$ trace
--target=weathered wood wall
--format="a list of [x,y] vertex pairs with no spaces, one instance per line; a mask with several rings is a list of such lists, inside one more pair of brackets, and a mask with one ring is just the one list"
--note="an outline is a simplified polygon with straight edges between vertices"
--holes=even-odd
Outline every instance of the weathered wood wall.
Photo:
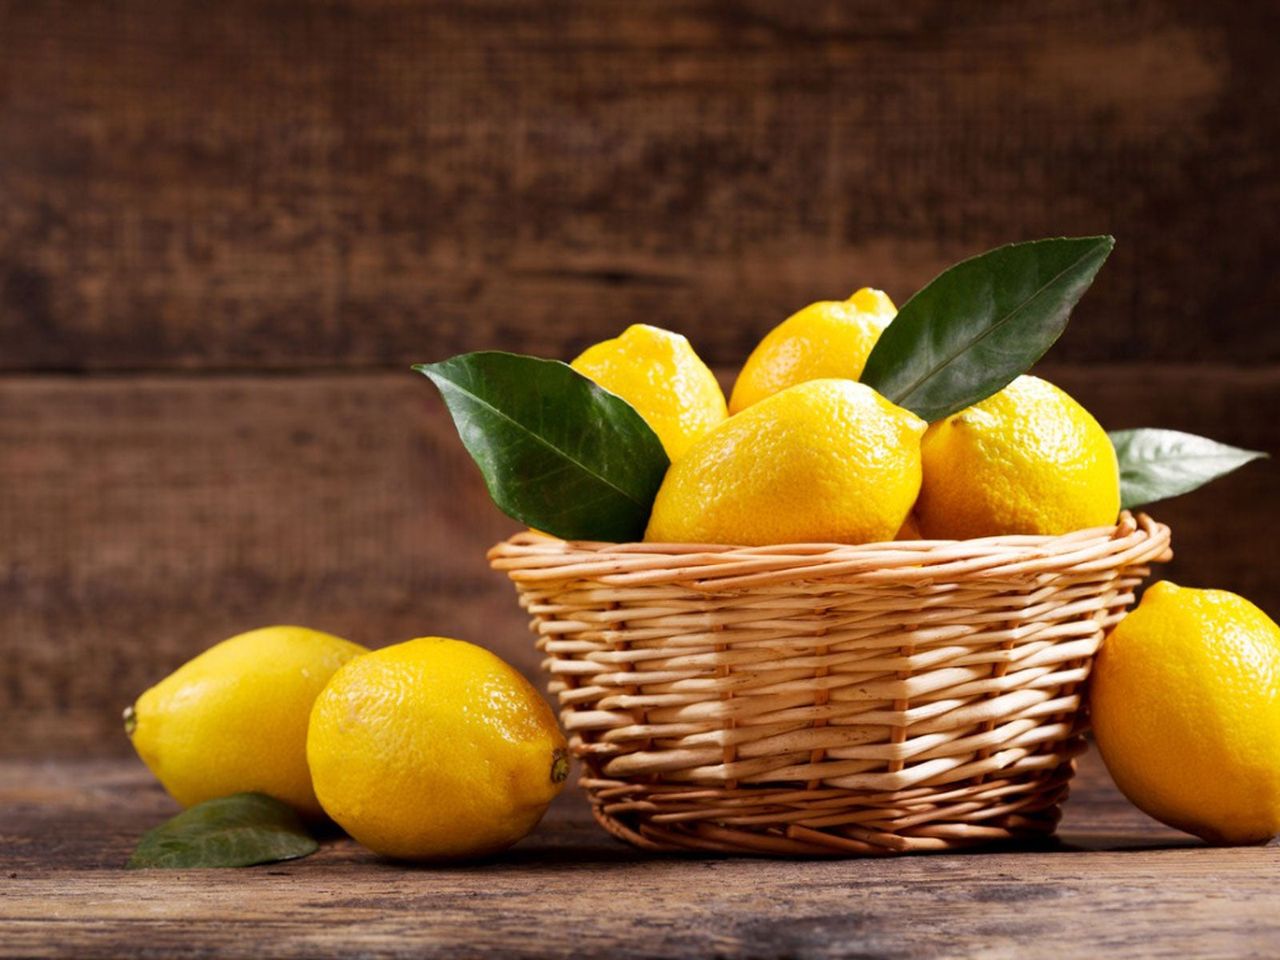
[[[1280,144],[1280,7],[1264,0],[1222,6],[1175,0],[955,4],[945,0],[798,4],[767,0],[532,4],[495,0],[432,4],[378,0],[260,2],[0,0],[0,713],[7,723],[4,754],[122,749],[117,712],[134,694],[207,643],[272,620],[304,622],[374,644],[434,631],[485,641],[531,671],[536,662],[507,586],[484,568],[483,549],[512,526],[490,507],[430,388],[405,368],[462,349],[498,347],[562,356],[638,320],[684,331],[728,375],[761,333],[799,305],[870,283],[903,298],[951,260],[1012,239],[1112,231],[1121,244],[1052,357],[1054,376],[1111,426],[1167,425],[1280,451],[1280,234],[1275,230]],[[1280,611],[1280,577],[1273,571],[1277,467],[1267,463],[1158,511],[1177,526],[1175,579],[1237,589]]]

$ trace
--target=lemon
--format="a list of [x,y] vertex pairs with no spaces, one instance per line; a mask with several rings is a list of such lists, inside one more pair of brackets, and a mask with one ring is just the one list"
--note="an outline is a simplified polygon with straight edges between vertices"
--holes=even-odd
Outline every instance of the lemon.
[[315,702],[306,744],[316,794],[327,813],[355,839],[378,854],[405,859],[441,859],[480,856],[505,848],[531,831],[561,788],[568,771],[566,744],[550,708],[527,680],[497,656],[477,646],[454,639],[427,636],[385,648],[353,661],[337,673]]
[[125,713],[126,729],[139,756],[166,789],[183,807],[246,790],[270,794],[305,814],[319,816],[322,812],[313,792],[305,754],[308,719],[313,702],[335,671],[346,662],[366,652],[365,648],[335,636],[296,626],[273,626],[247,632],[221,642],[190,661],[147,691]]
[[813,379],[836,378],[859,379],[867,359],[882,331],[896,315],[896,307],[883,291],[863,287],[845,301],[818,301],[798,311],[768,333],[751,353],[738,377],[731,395],[730,412],[736,413],[785,388]]
[[920,440],[926,424],[913,414],[894,405],[863,384],[841,379],[818,379],[785,389],[737,414],[700,441],[670,467],[657,494],[645,537],[649,541],[757,545],[796,542],[862,542],[891,540],[905,521],[921,484]]
[[925,538],[958,539],[1008,534],[1061,535],[1078,529],[1115,523],[1120,507],[1119,473],[1116,455],[1107,434],[1090,414],[1064,391],[1037,377],[1021,376],[994,396],[930,426],[922,444],[924,479],[915,512]]
[[727,415],[724,395],[713,374],[697,355],[685,337],[650,325],[638,324],[629,327],[618,337],[590,346],[570,363],[575,370],[632,405],[659,437],[669,458],[676,460],[697,440],[724,420]]
[[1154,818],[1217,843],[1260,843],[1280,832],[1280,628],[1252,603],[1228,591],[1181,588],[1164,580],[1149,588],[1138,608],[1113,630],[1098,655],[1091,686],[1091,708],[1097,746],[1116,783],[1132,802]]

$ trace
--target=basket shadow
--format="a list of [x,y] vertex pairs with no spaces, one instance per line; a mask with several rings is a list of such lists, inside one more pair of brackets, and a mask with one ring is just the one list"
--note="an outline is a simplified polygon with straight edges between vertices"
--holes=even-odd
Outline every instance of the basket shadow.
[[1204,842],[1192,836],[1154,839],[1134,835],[1120,836],[1113,834],[1075,834],[1068,838],[1053,837],[996,843],[960,850],[915,853],[897,856],[867,857],[816,857],[737,854],[691,851],[648,851],[636,849],[605,836],[568,842],[526,843],[487,857],[472,860],[414,864],[380,858],[380,862],[404,869],[429,871],[442,868],[481,872],[551,868],[559,869],[576,867],[632,869],[643,864],[707,863],[752,860],[791,863],[832,863],[858,861],[914,861],[926,858],[936,858],[1070,854],[1104,851],[1116,853],[1144,853],[1207,847]]

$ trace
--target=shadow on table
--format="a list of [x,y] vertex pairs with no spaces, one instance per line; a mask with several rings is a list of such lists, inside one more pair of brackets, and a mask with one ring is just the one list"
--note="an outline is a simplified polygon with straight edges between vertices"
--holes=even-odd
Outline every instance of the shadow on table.
[[[719,863],[749,860],[800,863],[804,862],[847,863],[870,859],[880,863],[926,859],[1030,854],[1034,855],[1083,853],[1103,851],[1115,853],[1146,853],[1201,848],[1207,845],[1195,837],[1172,837],[1155,841],[1148,837],[1111,834],[1073,834],[1064,838],[1050,838],[1035,842],[995,844],[966,851],[914,854],[903,857],[814,859],[760,856],[726,856],[710,853],[684,852],[658,853],[632,848],[601,833],[584,829],[586,836],[567,838],[540,838],[535,836],[511,849],[487,858],[446,864],[451,868],[478,870],[525,869],[532,867],[598,867],[611,865],[633,867],[638,864]],[[429,870],[439,868],[441,864],[404,864],[369,854],[370,858],[389,865]]]

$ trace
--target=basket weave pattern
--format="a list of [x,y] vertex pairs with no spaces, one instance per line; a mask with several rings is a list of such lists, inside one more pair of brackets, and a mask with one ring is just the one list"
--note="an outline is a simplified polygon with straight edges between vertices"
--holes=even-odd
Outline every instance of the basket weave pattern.
[[1081,742],[1080,690],[1105,631],[1122,616],[1151,563],[1169,557],[1169,528],[1125,513],[1117,525],[1056,537],[1011,536],[967,541],[914,541],[848,546],[827,544],[744,547],[566,542],[526,532],[492,548],[489,562],[513,580],[535,633],[596,817],[611,833],[645,849],[793,855],[872,855],[934,850],[1053,833]]

